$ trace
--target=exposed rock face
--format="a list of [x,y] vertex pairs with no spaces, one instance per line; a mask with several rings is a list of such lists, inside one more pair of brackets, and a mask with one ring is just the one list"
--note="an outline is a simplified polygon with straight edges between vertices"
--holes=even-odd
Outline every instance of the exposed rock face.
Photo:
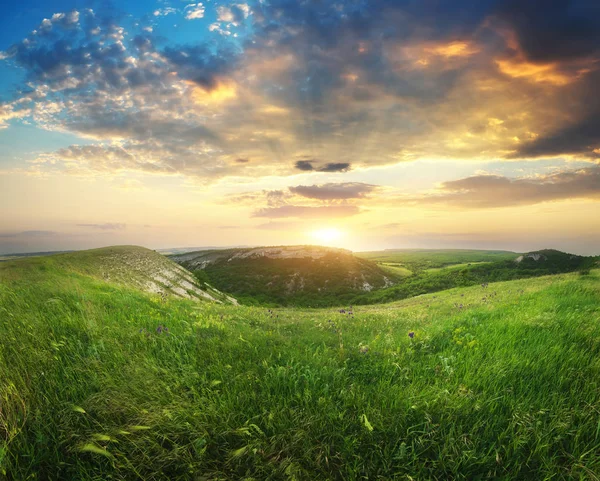
[[545,255],[535,252],[526,254],[520,256],[515,259],[515,262],[519,263],[526,259],[531,259],[537,262],[538,261],[542,260],[543,261],[547,260],[547,257]]
[[157,252],[145,248],[134,246],[115,246],[105,248],[76,252],[57,256],[60,262],[68,263],[74,270],[103,279],[103,280],[133,287],[153,294],[168,295],[193,300],[206,300],[221,303],[238,303],[235,299],[227,296],[211,286],[199,282],[191,272]]

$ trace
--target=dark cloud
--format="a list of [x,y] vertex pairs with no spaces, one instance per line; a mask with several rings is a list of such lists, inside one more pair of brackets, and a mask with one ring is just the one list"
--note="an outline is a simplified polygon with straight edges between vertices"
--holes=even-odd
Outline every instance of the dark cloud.
[[242,164],[250,162],[249,159],[245,158],[239,158],[235,159],[236,164],[237,163],[241,163]]
[[307,206],[287,205],[276,207],[272,207],[260,209],[253,213],[253,217],[282,218],[327,218],[346,217],[356,215],[360,213],[360,209],[356,206],[350,205]]
[[126,224],[120,223],[103,223],[101,224],[77,224],[77,227],[81,227],[102,230],[123,230],[126,228]]
[[513,179],[501,176],[489,175],[480,175],[443,183],[440,188],[441,193],[416,199],[417,203],[440,203],[454,205],[467,208],[487,208],[537,204],[543,202],[580,198],[600,199],[600,167],[596,166],[579,170],[555,173],[533,178],[521,178]]
[[178,75],[210,90],[216,86],[218,78],[224,75],[235,66],[235,53],[230,49],[226,45],[215,52],[209,45],[201,44],[203,45],[191,45],[175,47],[168,47],[164,49],[163,54],[173,67],[176,68]]
[[600,29],[597,24],[600,19],[600,3],[592,0],[531,0],[527,1],[517,0],[507,0],[498,2],[497,15],[508,24],[515,33],[520,47],[528,59],[537,62],[570,61],[577,58],[586,58],[597,55],[600,50]]
[[295,163],[295,168],[302,171],[332,172],[345,172],[350,170],[351,164],[349,163],[327,163],[319,167],[312,165],[318,162],[314,160],[302,160]]
[[346,171],[350,170],[350,164],[348,163],[327,163],[326,165],[318,169],[320,173],[321,172],[346,172]]
[[302,171],[313,171],[314,169],[313,165],[313,161],[307,161],[303,160],[301,161],[297,161],[295,164],[295,168]]
[[519,148],[517,152],[511,156],[515,158],[522,157],[531,157],[554,156],[564,154],[580,154],[583,156],[600,158],[600,111],[574,123],[526,144]]
[[362,183],[355,182],[353,183],[331,183],[319,185],[290,187],[289,189],[292,193],[308,198],[322,200],[342,200],[363,198],[368,194],[374,191],[378,186]]
[[582,156],[596,158],[600,157],[600,70],[593,73],[576,83],[576,93],[568,92],[562,94],[560,103],[569,104],[568,114],[569,120],[558,128],[547,132],[542,132],[539,137],[529,142],[525,142],[511,157],[530,157],[553,156],[565,154],[574,154]]

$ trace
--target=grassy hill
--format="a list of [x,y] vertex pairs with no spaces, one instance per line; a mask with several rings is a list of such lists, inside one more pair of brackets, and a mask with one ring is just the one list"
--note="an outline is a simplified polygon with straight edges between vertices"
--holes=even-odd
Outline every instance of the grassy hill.
[[354,304],[365,304],[387,302],[458,287],[463,287],[493,282],[536,277],[578,271],[585,272],[598,265],[598,258],[579,256],[548,249],[520,255],[515,255],[508,259],[484,262],[475,262],[464,264],[448,264],[444,267],[415,270],[414,274],[396,285],[389,288],[361,295],[354,299]]
[[578,256],[554,250],[545,250],[522,254],[505,251],[449,250],[396,250],[353,254],[345,250],[311,246],[256,248],[200,251],[171,256],[171,258],[194,273],[201,282],[207,282],[232,295],[246,305],[318,307],[373,304],[398,300],[457,287],[464,287],[498,281],[537,277],[546,275],[586,270],[596,265],[596,258]]
[[43,257],[30,257],[17,261],[8,261],[0,264],[2,275],[5,279],[20,278],[27,276],[47,282],[53,282],[56,276],[61,277],[66,271],[78,275],[73,281],[73,285],[77,286],[81,275],[99,279],[163,296],[168,295],[188,299],[224,302],[235,302],[235,300],[206,284],[200,283],[191,273],[167,258],[151,250],[136,246],[115,246],[110,247]]
[[12,481],[29,479],[134,480],[242,480],[477,479],[596,479],[600,470],[600,388],[600,272],[564,274],[455,289],[383,305],[357,307],[351,315],[334,309],[266,309],[160,297],[135,288],[134,283],[103,280],[93,260],[58,257],[0,264],[0,477]]
[[196,274],[199,280],[208,282],[224,292],[230,293],[243,303],[253,305],[274,306],[278,305],[317,306],[339,305],[346,302],[351,302],[358,294],[391,285],[403,276],[382,269],[373,262],[353,256],[348,250],[314,246],[283,246],[236,249],[200,251],[171,256],[171,258]]

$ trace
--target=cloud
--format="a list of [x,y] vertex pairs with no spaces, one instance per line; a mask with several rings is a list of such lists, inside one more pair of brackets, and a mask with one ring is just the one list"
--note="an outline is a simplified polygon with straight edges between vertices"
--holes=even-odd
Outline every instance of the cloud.
[[314,170],[313,163],[313,161],[308,161],[302,160],[304,161],[297,161],[295,164],[295,168],[302,171],[310,171]]
[[[56,14],[42,21],[30,35],[7,48],[0,57],[22,71],[26,80],[11,100],[0,103],[0,129],[20,120],[44,129],[75,134],[93,145],[73,145],[39,155],[35,169],[80,175],[108,175],[126,171],[188,176],[206,182],[229,176],[259,177],[314,172],[333,173],[424,158],[433,159],[532,158],[562,154],[593,161],[598,155],[600,140],[595,127],[600,117],[599,84],[600,56],[598,34],[599,7],[588,1],[554,2],[542,8],[535,2],[462,0],[458,2],[367,0],[359,2],[296,2],[273,0],[268,2],[220,4],[215,11],[204,11],[204,4],[196,1],[177,11],[189,18],[217,15],[209,28],[234,35],[187,37],[184,46],[128,19],[86,9]],[[175,13],[173,7],[162,7],[153,12],[155,18]]]
[[495,175],[479,175],[443,183],[435,194],[425,196],[413,200],[419,203],[432,204],[448,204],[466,208],[489,208],[535,204],[545,202],[579,198],[594,199],[600,199],[600,166],[595,166],[590,168],[552,173],[547,175],[528,178],[518,178],[514,179]]
[[295,168],[302,171],[332,172],[344,172],[350,169],[351,164],[347,163],[327,163],[319,167],[312,165],[318,161],[312,160],[300,160],[295,163]]
[[591,2],[583,0],[544,2],[524,2],[517,0],[506,0],[499,3],[494,13],[506,23],[514,33],[516,42],[529,60],[539,63],[543,62],[569,60],[576,58],[586,58],[596,55],[600,49],[600,33],[597,22],[600,17],[600,5],[596,2]]
[[177,9],[170,7],[166,7],[164,8],[155,10],[152,14],[156,17],[159,17],[166,16],[177,13]]
[[87,224],[83,223],[81,224],[77,224],[77,227],[81,227],[93,229],[104,230],[123,230],[126,228],[126,224],[120,223],[113,223],[91,224]]
[[249,4],[234,4],[229,6],[221,6],[217,7],[217,20],[220,22],[224,22],[231,23],[235,25],[238,25],[244,21],[250,15],[251,11]]
[[346,172],[346,171],[350,170],[350,164],[348,163],[327,163],[326,165],[318,169],[320,173],[321,172]]
[[290,187],[289,190],[293,193],[307,198],[327,201],[330,200],[337,200],[360,199],[364,197],[378,188],[378,186],[356,182],[350,183],[331,183],[318,185]]
[[282,218],[335,218],[353,216],[359,214],[360,210],[357,206],[351,205],[306,206],[289,205],[284,205],[277,207],[271,207],[259,209],[253,213],[253,217]]
[[185,18],[189,20],[194,19],[200,19],[204,17],[205,11],[205,6],[201,3],[195,3],[197,4],[192,3],[185,7]]

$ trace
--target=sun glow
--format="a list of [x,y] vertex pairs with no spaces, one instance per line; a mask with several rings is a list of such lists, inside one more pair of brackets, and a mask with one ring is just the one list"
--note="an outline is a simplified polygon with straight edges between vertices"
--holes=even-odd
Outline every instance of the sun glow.
[[313,231],[311,234],[313,238],[321,244],[329,245],[334,244],[338,241],[343,237],[343,233],[339,229],[335,228],[323,228]]

